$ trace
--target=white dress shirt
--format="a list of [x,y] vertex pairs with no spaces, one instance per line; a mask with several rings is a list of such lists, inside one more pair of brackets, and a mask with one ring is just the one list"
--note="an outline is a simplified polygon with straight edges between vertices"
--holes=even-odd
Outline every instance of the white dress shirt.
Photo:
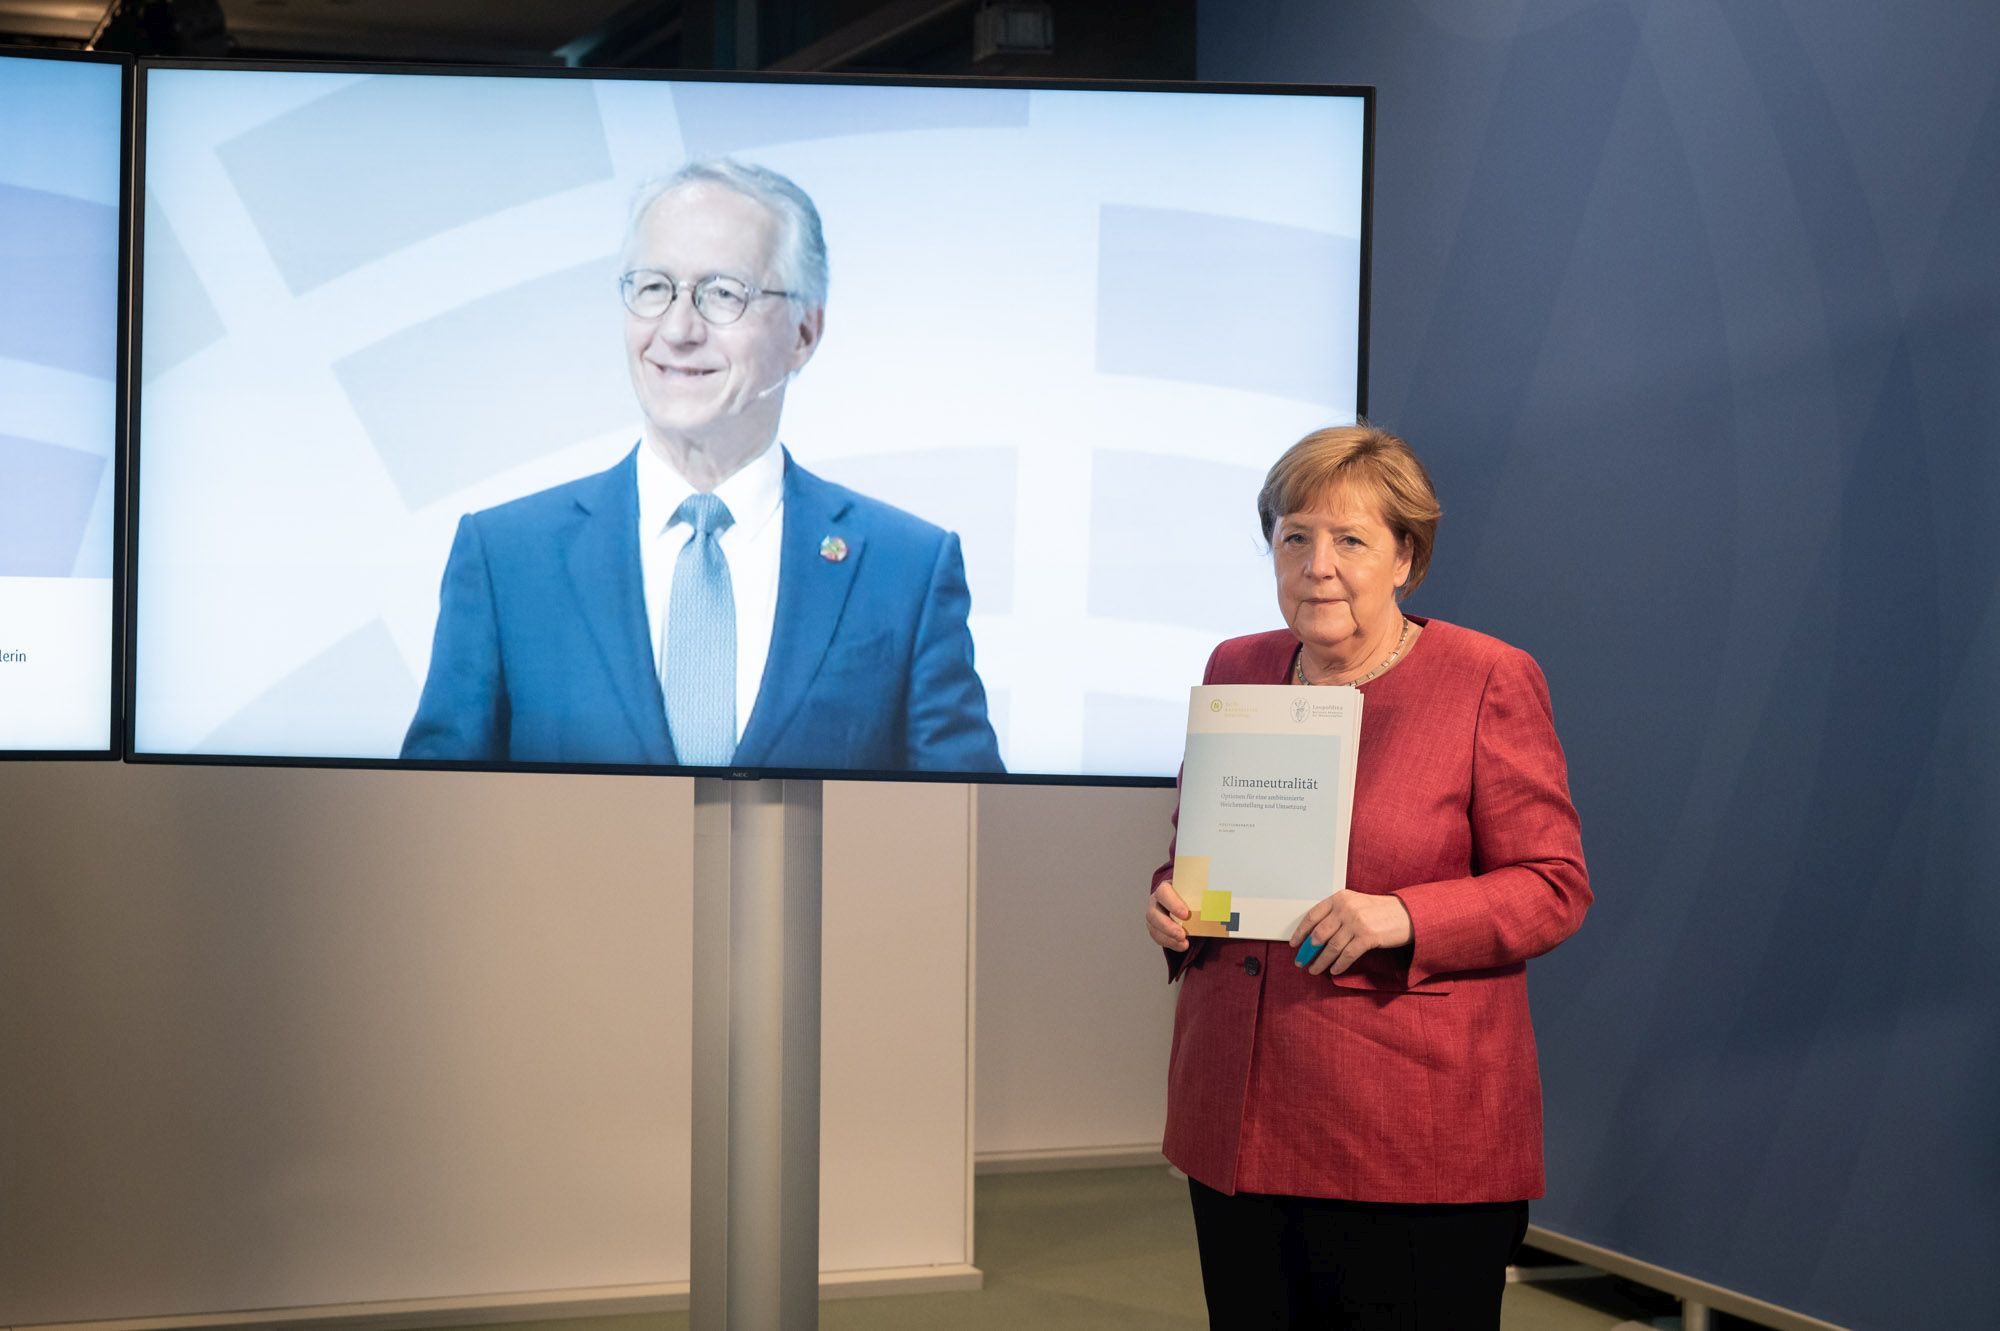
[[[736,624],[735,734],[739,743],[757,698],[774,627],[782,545],[784,451],[774,441],[763,453],[718,485],[713,492],[729,510],[734,521],[717,539],[730,573]],[[676,510],[696,490],[648,443],[641,443],[637,459],[638,513],[644,592],[656,667],[663,689],[667,666],[664,642],[677,557],[694,534],[691,524],[671,521]]]

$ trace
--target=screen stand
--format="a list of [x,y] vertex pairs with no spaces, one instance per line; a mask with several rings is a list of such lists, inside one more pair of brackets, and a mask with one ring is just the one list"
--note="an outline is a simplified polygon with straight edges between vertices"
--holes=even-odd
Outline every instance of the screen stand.
[[822,785],[819,781],[695,779],[693,947],[693,1036],[690,1331],[809,1331],[817,1326],[818,1299]]

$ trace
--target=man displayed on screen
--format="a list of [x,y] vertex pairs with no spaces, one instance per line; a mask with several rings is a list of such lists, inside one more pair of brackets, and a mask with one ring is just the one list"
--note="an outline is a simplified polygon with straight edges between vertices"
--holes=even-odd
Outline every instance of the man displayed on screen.
[[811,199],[791,180],[767,168],[726,160],[691,163],[640,195],[621,263],[627,369],[645,422],[640,444],[612,469],[462,518],[446,567],[430,670],[401,754],[416,759],[870,770],[1000,771],[1002,766],[967,628],[969,597],[957,535],[808,473],[777,441],[787,385],[815,352],[823,331],[828,269],[820,219]]

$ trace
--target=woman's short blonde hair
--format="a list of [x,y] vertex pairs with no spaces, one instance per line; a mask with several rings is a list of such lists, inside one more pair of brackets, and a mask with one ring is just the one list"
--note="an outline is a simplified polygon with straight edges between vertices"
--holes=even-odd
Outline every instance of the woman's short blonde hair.
[[1411,559],[1409,575],[1397,595],[1404,596],[1418,587],[1427,573],[1441,509],[1427,472],[1403,438],[1362,421],[1352,426],[1318,429],[1298,441],[1273,464],[1258,495],[1258,516],[1267,544],[1282,517],[1310,509],[1348,485],[1373,498],[1385,523],[1400,541],[1407,541]]

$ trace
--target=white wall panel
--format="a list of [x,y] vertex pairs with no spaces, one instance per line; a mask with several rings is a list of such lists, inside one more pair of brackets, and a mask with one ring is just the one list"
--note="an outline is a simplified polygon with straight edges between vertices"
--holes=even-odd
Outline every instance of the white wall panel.
[[[511,1292],[669,1286],[688,1277],[691,783],[681,779],[0,764],[0,1325],[503,1295]],[[827,803],[828,965],[824,1265],[835,1270],[958,1264],[967,1261],[967,791],[961,786],[830,787]]]
[[991,786],[979,788],[976,1153],[982,1161],[1019,1157],[1059,1159],[1068,1154],[1159,1146],[1164,1120],[1166,1071],[1174,998],[1159,951],[1145,938],[1143,916],[1150,873],[1165,859],[1175,792],[1159,789]]

